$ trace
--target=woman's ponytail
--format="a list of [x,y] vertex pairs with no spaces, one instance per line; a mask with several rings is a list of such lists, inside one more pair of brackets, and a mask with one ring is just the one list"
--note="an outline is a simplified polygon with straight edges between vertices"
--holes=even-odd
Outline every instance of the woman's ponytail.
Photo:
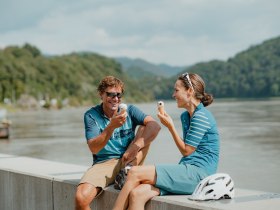
[[202,98],[201,101],[205,107],[209,105],[213,102],[213,96],[211,94],[205,93],[204,93]]

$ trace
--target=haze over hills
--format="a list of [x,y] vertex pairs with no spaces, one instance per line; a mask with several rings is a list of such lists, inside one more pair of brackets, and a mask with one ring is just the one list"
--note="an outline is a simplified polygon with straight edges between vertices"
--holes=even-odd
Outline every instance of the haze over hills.
[[134,78],[136,78],[150,76],[170,77],[176,75],[184,69],[187,67],[173,66],[166,64],[154,64],[152,63],[139,58],[133,59],[126,57],[116,57],[115,59],[122,65],[123,69],[126,73]]

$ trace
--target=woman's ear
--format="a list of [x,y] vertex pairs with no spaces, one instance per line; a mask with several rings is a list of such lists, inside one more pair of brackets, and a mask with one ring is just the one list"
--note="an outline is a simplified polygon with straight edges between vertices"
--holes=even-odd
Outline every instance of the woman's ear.
[[187,91],[187,97],[189,97],[194,94],[192,93],[194,92],[190,87]]

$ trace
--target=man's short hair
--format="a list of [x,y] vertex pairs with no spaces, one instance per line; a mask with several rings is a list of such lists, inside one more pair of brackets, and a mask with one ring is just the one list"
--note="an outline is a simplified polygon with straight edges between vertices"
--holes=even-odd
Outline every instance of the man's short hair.
[[113,76],[107,76],[103,78],[100,82],[97,88],[98,92],[100,93],[104,93],[107,88],[110,87],[120,87],[122,91],[123,94],[124,90],[124,83],[119,79]]

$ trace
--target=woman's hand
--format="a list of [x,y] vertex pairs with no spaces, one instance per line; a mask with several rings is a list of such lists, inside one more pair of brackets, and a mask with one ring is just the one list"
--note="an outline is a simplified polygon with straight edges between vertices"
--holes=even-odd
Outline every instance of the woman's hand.
[[157,115],[160,120],[162,124],[168,128],[170,128],[174,126],[174,124],[172,119],[165,111],[164,114],[158,113],[158,115]]

